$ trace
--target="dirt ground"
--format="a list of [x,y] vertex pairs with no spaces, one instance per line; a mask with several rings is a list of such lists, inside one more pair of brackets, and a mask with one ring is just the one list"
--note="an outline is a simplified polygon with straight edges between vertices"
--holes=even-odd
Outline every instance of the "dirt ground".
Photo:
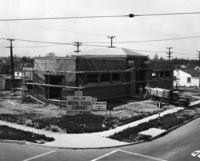
[[[66,116],[66,108],[54,105],[44,105],[32,103],[26,103],[22,104],[20,99],[18,97],[14,97],[18,99],[8,99],[5,93],[4,97],[0,97],[0,119],[8,121],[26,125],[26,126],[30,126],[41,129],[48,129],[46,130],[65,132],[71,133],[94,132],[106,130],[112,128],[135,121],[154,114],[158,112],[157,102],[149,100],[143,101],[134,102],[130,100],[117,105],[117,103],[115,102],[117,106],[114,106],[113,110],[109,111],[94,111],[90,114],[81,115],[73,116]],[[175,107],[171,105],[165,107],[164,110]]]
[[[54,105],[51,104],[46,106],[44,105],[37,104],[31,103],[27,103],[23,104],[18,100],[4,99],[0,99],[0,114],[22,115],[27,115],[29,114],[34,115],[41,118],[50,117],[61,117],[66,115],[66,110],[65,108]],[[132,102],[122,105],[115,107],[111,112],[107,110],[107,114],[109,117],[110,113],[112,117],[115,117],[121,119],[127,119],[135,116],[153,114],[157,112],[157,106],[155,101],[153,101],[147,100],[149,101]],[[106,111],[93,111],[92,113],[96,115],[106,116]],[[170,109],[171,106],[166,107]]]
[[[125,103],[125,104],[114,107],[112,111],[111,110],[111,115],[120,119],[121,120],[123,120],[131,118],[137,116],[144,115],[148,115],[153,114],[158,112],[157,103],[156,101],[146,100],[145,101],[131,102]],[[94,114],[101,115],[105,115],[106,113],[106,111],[95,111]],[[171,108],[175,106],[172,105],[168,105],[170,106],[166,106],[165,109]],[[110,111],[107,111],[107,115],[110,115]]]
[[[151,101],[129,102],[125,104],[115,107],[111,112],[107,110],[107,116],[105,111],[94,111],[90,114],[79,115],[75,116],[66,116],[66,108],[53,105],[46,105],[48,106],[38,104],[30,103],[22,104],[20,100],[10,99],[0,99],[0,119],[5,120],[9,122],[13,122],[41,129],[44,129],[57,132],[78,133],[103,131],[112,128],[128,123],[132,122],[150,115],[157,113],[157,107],[156,102]],[[170,109],[170,106],[166,107]]]
[[43,105],[30,103],[24,104],[20,103],[20,100],[2,99],[0,99],[0,114],[17,114],[15,115],[21,114],[19,115],[28,114],[33,114],[38,115],[42,117],[55,117],[62,116],[66,114],[66,109],[53,105],[49,105],[45,106]]

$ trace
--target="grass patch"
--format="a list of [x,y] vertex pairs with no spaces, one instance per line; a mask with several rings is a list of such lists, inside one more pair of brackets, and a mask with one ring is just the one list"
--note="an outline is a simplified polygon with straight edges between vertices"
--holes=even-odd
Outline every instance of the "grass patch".
[[0,139],[13,140],[22,140],[36,143],[40,143],[49,142],[54,140],[54,138],[47,137],[44,135],[37,134],[29,132],[27,132],[20,130],[16,130],[18,129],[11,128],[7,126],[0,126]]
[[165,115],[165,116],[161,118],[161,124],[158,124],[158,119],[149,121],[148,123],[143,123],[135,127],[127,129],[112,136],[109,138],[115,139],[120,141],[133,142],[145,139],[148,139],[148,137],[146,138],[143,137],[145,136],[139,136],[138,133],[142,131],[148,130],[148,129],[153,127],[158,128],[165,129],[167,130],[182,123],[183,122],[190,119],[194,117],[193,115],[187,114],[183,111],[181,111],[175,114],[173,114]]

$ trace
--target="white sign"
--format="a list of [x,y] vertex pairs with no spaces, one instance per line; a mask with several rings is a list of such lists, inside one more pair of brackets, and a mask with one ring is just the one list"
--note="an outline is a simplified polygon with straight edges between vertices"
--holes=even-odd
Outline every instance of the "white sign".
[[75,96],[83,96],[83,91],[82,91],[78,90],[80,91],[75,91]]
[[67,96],[67,114],[75,114],[86,113],[91,112],[92,108],[92,97],[88,96]]
[[92,110],[93,109],[95,111],[105,111],[107,108],[107,102],[93,102]]

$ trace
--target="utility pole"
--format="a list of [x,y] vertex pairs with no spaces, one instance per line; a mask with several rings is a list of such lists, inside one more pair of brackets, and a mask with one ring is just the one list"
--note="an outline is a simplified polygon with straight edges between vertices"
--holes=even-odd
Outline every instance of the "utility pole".
[[198,54],[199,66],[200,68],[200,51],[196,51],[198,52]]
[[172,54],[173,52],[170,50],[174,48],[172,47],[167,47],[168,51],[167,54],[169,55],[167,56],[169,61],[171,60]]
[[13,51],[13,43],[14,39],[8,39],[6,40],[10,41],[10,46],[7,48],[10,48],[10,63],[11,77],[11,91],[14,92],[15,83],[14,80],[15,82],[14,70],[14,66]]
[[114,48],[116,46],[113,46],[113,39],[117,37],[114,36],[108,36],[106,37],[110,39],[110,44],[109,48]]
[[74,42],[74,46],[76,46],[76,50],[73,52],[79,53],[80,52],[79,47],[83,44],[80,42]]

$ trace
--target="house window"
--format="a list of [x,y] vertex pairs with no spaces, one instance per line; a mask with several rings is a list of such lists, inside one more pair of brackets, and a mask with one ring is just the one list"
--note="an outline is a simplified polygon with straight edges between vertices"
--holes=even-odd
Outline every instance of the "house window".
[[112,81],[119,81],[120,79],[120,74],[118,73],[113,73],[112,76]]
[[87,83],[97,83],[98,81],[98,74],[87,74]]
[[105,73],[101,74],[100,78],[101,82],[109,82],[110,80],[110,74],[108,73]]
[[188,77],[187,79],[187,83],[191,83],[191,77]]

